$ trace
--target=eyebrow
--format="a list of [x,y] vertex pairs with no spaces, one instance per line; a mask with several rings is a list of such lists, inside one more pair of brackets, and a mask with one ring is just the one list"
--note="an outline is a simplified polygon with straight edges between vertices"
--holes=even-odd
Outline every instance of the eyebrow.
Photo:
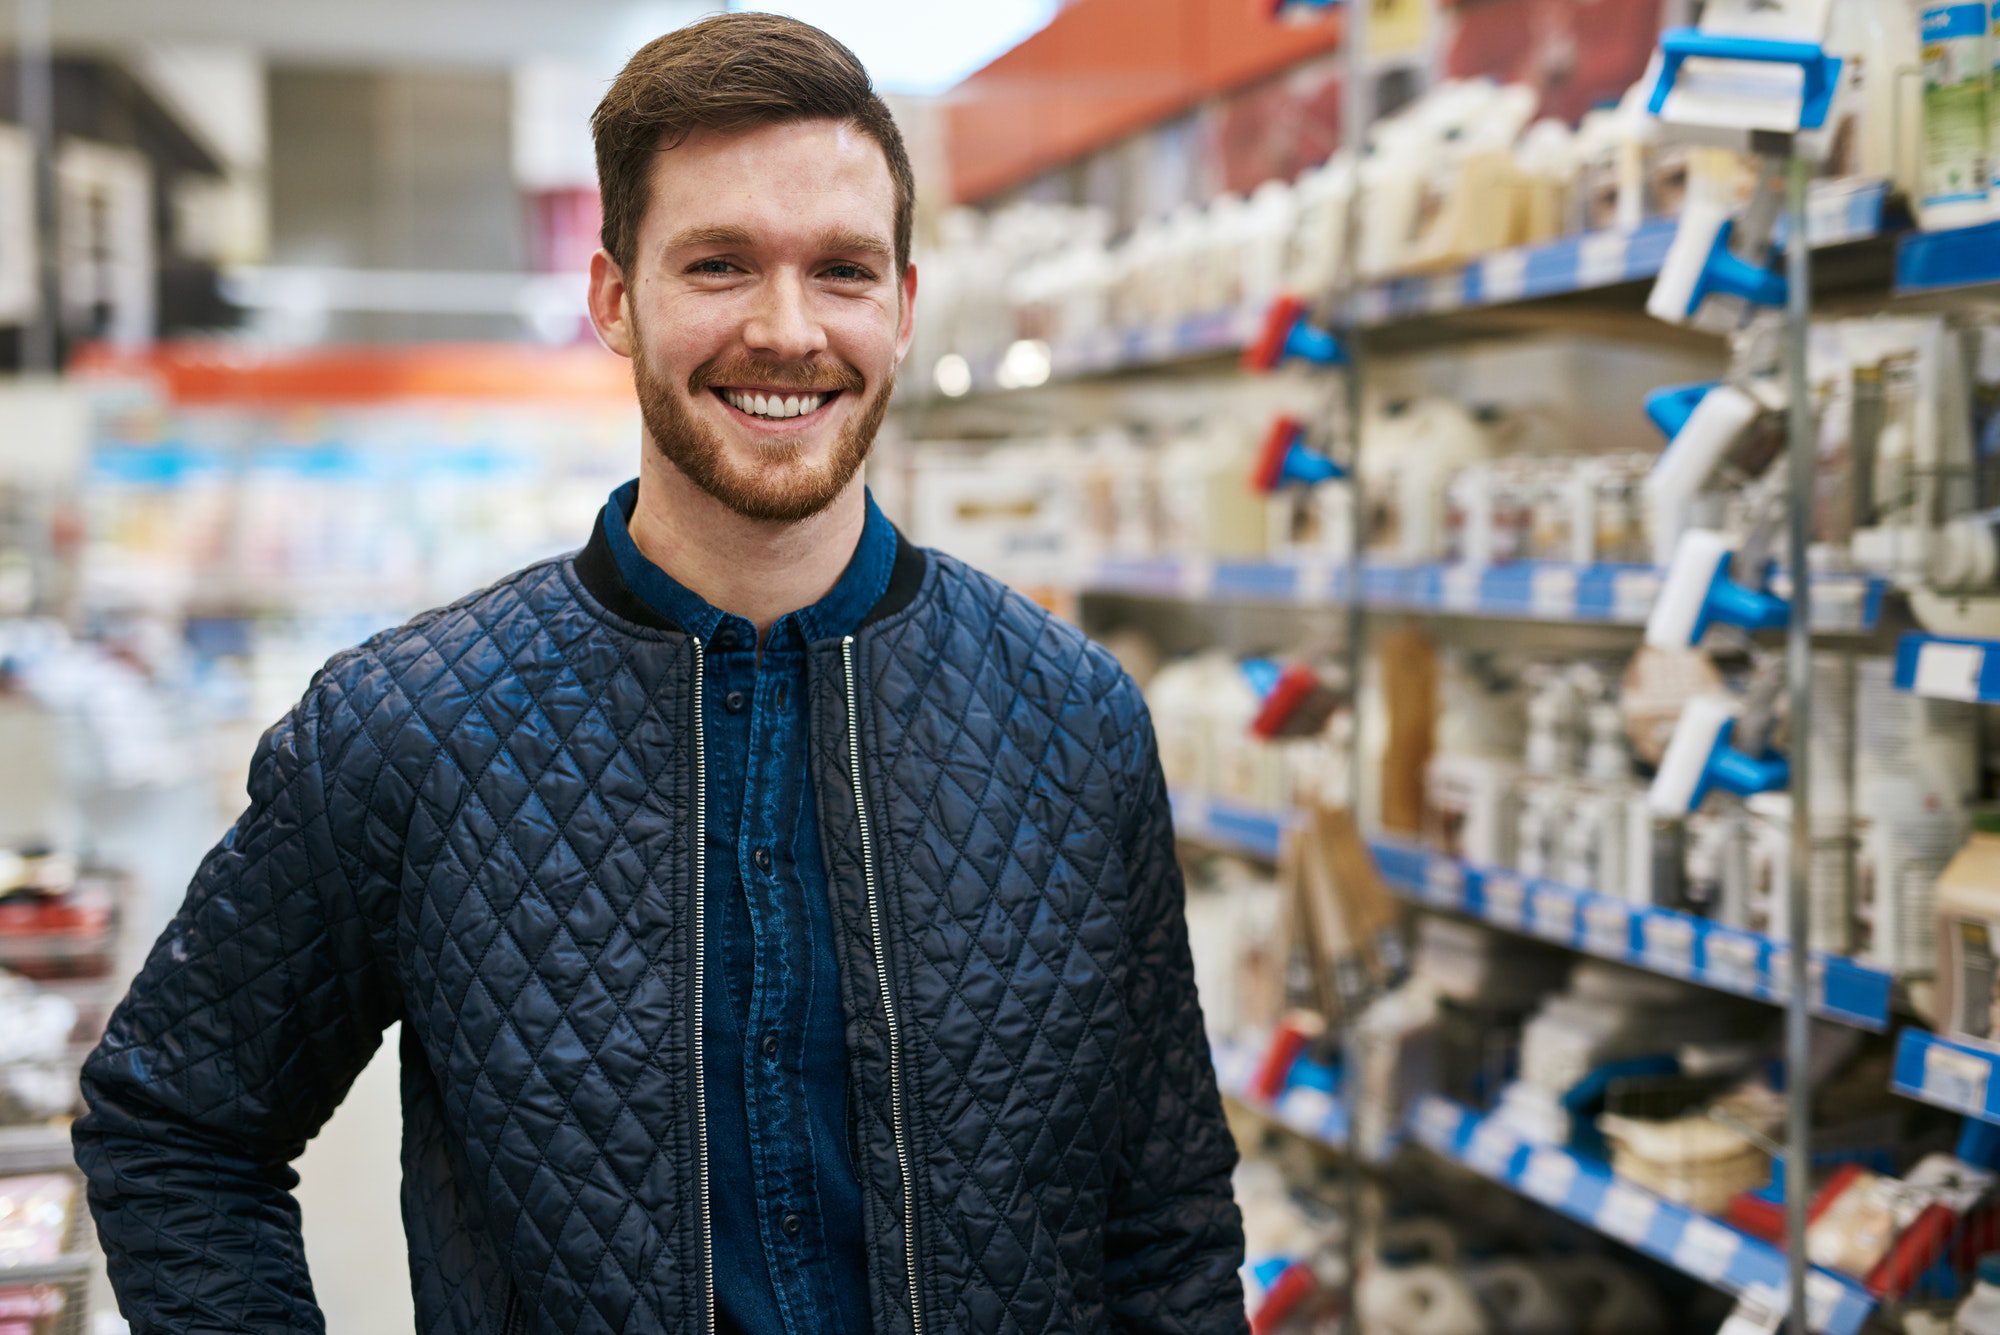
[[[728,224],[705,224],[687,228],[669,238],[663,249],[667,252],[712,246],[749,248],[756,244],[756,236],[746,228]],[[822,232],[816,240],[818,252],[825,254],[845,254],[866,256],[885,263],[891,253],[888,244],[876,235],[858,229],[835,227]]]

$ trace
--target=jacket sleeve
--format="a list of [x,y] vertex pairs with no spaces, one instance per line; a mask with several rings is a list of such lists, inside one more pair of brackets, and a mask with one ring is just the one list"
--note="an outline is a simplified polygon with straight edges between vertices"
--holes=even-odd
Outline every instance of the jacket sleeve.
[[1185,890],[1175,851],[1168,798],[1149,716],[1136,700],[1125,716],[1128,765],[1125,770],[1125,862],[1130,880],[1126,929],[1130,946],[1123,980],[1130,1035],[1124,1059],[1127,1120],[1105,1239],[1105,1303],[1113,1328],[1154,1332],[1238,1332],[1248,1330],[1240,1276],[1245,1244],[1230,1177],[1238,1156],[1222,1110],[1195,986],[1185,913]]
[[[323,1332],[304,1257],[292,1162],[336,1107],[398,1013],[394,993],[381,960],[382,911],[368,912],[359,885],[375,884],[347,867],[364,831],[337,830],[330,816],[328,736],[345,735],[340,751],[358,759],[376,754],[358,715],[344,701],[329,667],[295,709],[262,736],[251,766],[248,808],[200,865],[184,902],[155,945],[82,1072],[86,1113],[73,1127],[74,1146],[120,1308],[134,1333]],[[335,807],[356,810],[348,783],[366,775],[346,774]]]

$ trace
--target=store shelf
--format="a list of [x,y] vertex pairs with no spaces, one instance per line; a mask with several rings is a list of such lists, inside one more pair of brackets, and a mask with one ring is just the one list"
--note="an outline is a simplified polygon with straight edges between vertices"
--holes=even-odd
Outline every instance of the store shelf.
[[1174,791],[1171,796],[1176,837],[1222,851],[1269,862],[1276,862],[1287,819],[1283,814],[1186,791]]
[[[1190,316],[1169,324],[1121,330],[1105,329],[1048,344],[1046,375],[1035,384],[1165,368],[1188,361],[1234,355],[1252,339],[1264,314],[1262,306],[1225,310]],[[971,368],[971,392],[984,393],[1034,386],[1006,383],[1003,374],[1004,355],[993,355],[976,361]]]
[[1914,295],[2000,283],[2000,220],[1956,229],[1928,232],[1912,231],[1901,238],[1897,248],[1895,271],[1896,295]]
[[[1607,563],[1587,564],[1527,561],[1489,566],[1440,563],[1411,565],[1368,564],[1362,571],[1363,602],[1372,609],[1420,614],[1576,624],[1643,626],[1658,592],[1664,574],[1649,566]],[[1252,601],[1302,605],[1339,604],[1348,597],[1349,571],[1334,560],[1240,561],[1153,557],[1104,559],[1095,565],[1082,592],[1190,600]],[[1815,626],[1821,633],[1866,633],[1880,622],[1886,586],[1878,577],[1843,572],[1824,574],[1813,580]]]
[[[1675,219],[1651,219],[1632,229],[1597,231],[1491,254],[1473,263],[1434,274],[1399,277],[1367,287],[1358,299],[1361,323],[1374,328],[1402,321],[1562,296],[1651,279],[1659,272],[1677,229]],[[1888,224],[1888,189],[1882,182],[1830,182],[1815,187],[1808,204],[1807,237],[1815,248],[1866,240],[1882,234]]]
[[1894,679],[1898,689],[1933,698],[1984,703],[2000,703],[2000,642],[1934,636],[1910,632],[1898,641]]
[[[1736,1296],[1755,1296],[1770,1307],[1782,1307],[1787,1280],[1786,1258],[1779,1247],[1617,1178],[1606,1165],[1565,1148],[1531,1144],[1500,1123],[1439,1097],[1426,1097],[1414,1109],[1412,1132],[1419,1145],[1710,1285]],[[1825,1335],[1859,1335],[1877,1304],[1874,1296],[1859,1283],[1816,1267],[1808,1276],[1809,1328]]]
[[[1634,228],[1600,230],[1488,254],[1479,260],[1426,273],[1402,275],[1370,283],[1357,295],[1357,318],[1364,327],[1378,330],[1398,324],[1588,293],[1649,280],[1657,275],[1674,238],[1676,219],[1650,219]],[[1010,383],[1003,373],[1006,354],[984,356],[972,364],[969,392],[986,393],[1106,375],[1161,369],[1187,361],[1234,354],[1253,338],[1265,311],[1260,304],[1193,315],[1169,324],[1128,329],[1107,329],[1049,342],[1045,362],[1029,380]],[[1882,182],[1824,182],[1814,188],[1809,205],[1808,234],[1815,249],[1882,237],[1890,229],[1889,190]]]
[[[1383,879],[1404,896],[1426,906],[1469,915],[1490,924],[1623,964],[1762,1001],[1783,1004],[1788,948],[1766,937],[1669,910],[1636,906],[1621,900],[1499,870],[1482,869],[1400,841],[1375,840],[1371,844]],[[1815,954],[1811,962],[1813,1010],[1825,1018],[1876,1031],[1887,1030],[1893,985],[1888,973],[1845,957]]]
[[1946,1039],[1918,1028],[1909,1028],[1899,1035],[1891,1084],[1897,1093],[1987,1122],[2000,1124],[2000,1072],[2000,1052],[1968,1043]]
[[1287,1128],[1304,1139],[1338,1152],[1347,1145],[1350,1123],[1345,1099],[1325,1089],[1304,1085],[1289,1087],[1274,1101],[1266,1101],[1249,1093],[1249,1083],[1262,1054],[1257,1046],[1236,1040],[1215,1040],[1212,1047],[1219,1090],[1225,1098]]

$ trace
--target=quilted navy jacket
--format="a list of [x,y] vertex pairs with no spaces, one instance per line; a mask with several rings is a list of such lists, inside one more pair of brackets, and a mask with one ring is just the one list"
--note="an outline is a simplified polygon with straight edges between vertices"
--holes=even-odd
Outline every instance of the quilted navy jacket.
[[[331,1113],[392,1022],[401,1022],[403,1208],[420,1333],[701,1331],[710,1326],[701,1024],[704,755],[697,708],[703,645],[657,620],[620,582],[599,533],[581,553],[542,563],[334,658],[256,751],[248,810],[209,857],[87,1064],[75,1144],[121,1306],[136,1333],[322,1331],[304,1260],[290,1163]],[[904,544],[890,591],[857,635],[811,648],[811,753],[842,982],[854,1165],[863,1187],[873,1325],[881,1332],[1243,1331],[1240,1222],[1229,1191],[1234,1151],[1221,1114],[1193,983],[1167,801],[1148,717],[1132,681],[1078,633],[959,561]]]

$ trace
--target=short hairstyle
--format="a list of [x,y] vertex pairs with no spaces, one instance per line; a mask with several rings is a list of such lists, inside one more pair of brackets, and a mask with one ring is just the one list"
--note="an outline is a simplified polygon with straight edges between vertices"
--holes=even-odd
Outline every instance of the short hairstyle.
[[814,26],[783,16],[744,12],[711,16],[652,40],[631,57],[591,117],[602,210],[601,244],[622,270],[631,271],[639,228],[649,201],[649,174],[655,152],[680,145],[696,130],[732,132],[792,121],[831,119],[852,124],[882,147],[895,190],[894,253],[899,273],[909,262],[915,192],[913,171],[901,134],[861,63],[846,46]]

